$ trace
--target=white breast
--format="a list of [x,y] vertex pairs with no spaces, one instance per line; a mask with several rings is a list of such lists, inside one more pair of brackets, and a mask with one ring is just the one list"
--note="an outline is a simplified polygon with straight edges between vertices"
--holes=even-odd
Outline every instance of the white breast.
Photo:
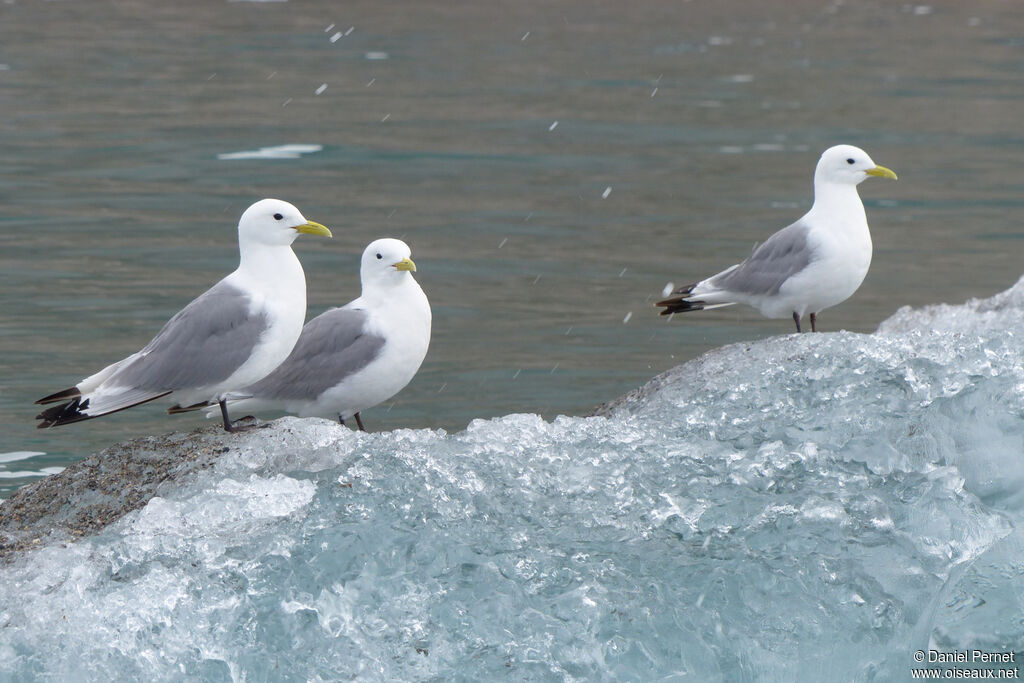
[[288,407],[302,416],[335,417],[340,414],[346,417],[379,404],[397,394],[412,380],[425,358],[429,345],[431,330],[431,312],[427,298],[414,280],[409,278],[410,287],[403,287],[400,295],[392,290],[386,300],[366,302],[368,314],[367,329],[368,333],[383,337],[385,342],[378,356],[362,370],[349,376],[340,384],[324,392],[314,401]]
[[250,294],[250,315],[265,315],[268,327],[257,343],[250,358],[223,382],[204,390],[207,396],[196,400],[204,400],[211,395],[218,397],[256,382],[274,370],[288,356],[301,333],[306,311],[306,283],[301,265],[290,247],[267,247],[266,254],[248,255],[249,261],[228,277],[230,283]]

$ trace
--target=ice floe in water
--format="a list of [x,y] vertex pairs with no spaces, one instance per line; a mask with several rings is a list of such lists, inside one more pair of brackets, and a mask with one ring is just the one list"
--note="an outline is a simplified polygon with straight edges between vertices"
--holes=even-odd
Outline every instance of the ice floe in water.
[[45,455],[45,452],[27,451],[13,451],[11,452],[0,453],[0,463],[8,463],[22,461],[36,456]]
[[[263,147],[253,150],[247,150],[229,153],[218,154],[217,158],[221,160],[281,159],[296,159],[305,154],[310,154],[322,151],[322,145],[316,144],[287,144],[277,146]],[[323,90],[318,89],[316,94],[320,95]],[[326,83],[321,87],[326,90]]]
[[[34,469],[24,469],[24,462],[47,454],[43,452],[29,451],[14,451],[12,452],[0,453],[0,480],[15,480],[22,479],[29,480],[33,478],[45,476],[63,471],[63,467],[45,466]],[[13,462],[18,464],[13,467],[20,467],[23,469],[12,469]]]
[[843,332],[784,336],[717,349],[660,377],[595,418],[510,415],[472,422],[463,433],[417,430],[361,435],[325,421],[289,419],[244,435],[212,467],[92,537],[27,553],[0,570],[0,679],[393,680],[905,680],[917,649],[1022,651],[1022,544],[1024,404],[1024,281],[1002,295],[964,305],[901,310],[870,336]]

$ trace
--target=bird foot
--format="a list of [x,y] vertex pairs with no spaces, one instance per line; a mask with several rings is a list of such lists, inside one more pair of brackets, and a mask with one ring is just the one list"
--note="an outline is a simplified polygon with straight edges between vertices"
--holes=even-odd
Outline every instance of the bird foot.
[[264,429],[270,427],[270,423],[262,424],[239,424],[243,422],[257,421],[254,415],[248,415],[237,419],[229,423],[225,423],[225,431],[233,433],[248,431],[255,429]]

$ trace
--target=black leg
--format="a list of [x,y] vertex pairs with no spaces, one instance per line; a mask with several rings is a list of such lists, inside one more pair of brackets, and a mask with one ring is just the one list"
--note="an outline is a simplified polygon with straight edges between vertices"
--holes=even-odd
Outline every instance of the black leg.
[[361,418],[359,412],[356,412],[354,415],[355,418],[358,426],[359,431],[363,431],[365,432],[366,430],[361,420]]
[[800,319],[800,315],[794,311],[792,315],[794,321],[796,326],[797,333],[801,333]]
[[816,314],[812,312],[810,315],[811,327],[812,332],[816,332]]
[[229,418],[226,402],[225,400],[220,400],[219,404],[222,416],[224,429],[228,432],[232,432],[236,430],[235,429],[232,424]]
[[343,417],[339,412],[338,417],[338,421],[340,425],[344,426],[345,424],[345,422]]

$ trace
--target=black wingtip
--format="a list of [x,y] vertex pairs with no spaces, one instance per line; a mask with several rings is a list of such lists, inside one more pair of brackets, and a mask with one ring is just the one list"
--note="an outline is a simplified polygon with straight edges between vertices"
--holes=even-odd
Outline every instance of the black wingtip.
[[90,407],[90,399],[85,397],[84,401],[80,396],[70,401],[47,409],[38,415],[36,419],[42,420],[37,428],[45,428],[78,422],[114,413],[164,397],[173,392],[169,390],[148,397],[134,403],[96,414],[87,414],[82,412]]
[[35,401],[35,404],[42,405],[57,402],[67,402],[81,396],[80,390],[76,387],[72,387],[62,391],[52,394]]
[[699,301],[694,301],[669,299],[655,304],[658,306],[665,306],[664,310],[660,311],[660,315],[670,315],[677,313],[704,310],[705,306],[705,302]]
[[697,283],[678,288],[672,291],[672,296],[654,304],[656,306],[666,307],[659,313],[662,315],[670,315],[675,313],[699,310],[703,310],[706,304],[706,301],[688,299]]
[[83,421],[93,417],[82,412],[89,404],[89,398],[82,401],[80,396],[68,402],[48,408],[37,415],[35,419],[42,420],[36,428],[46,428]]
[[204,408],[216,405],[216,403],[212,403],[208,401],[192,404],[188,406],[181,406],[179,403],[167,409],[167,414],[178,414],[200,410]]

